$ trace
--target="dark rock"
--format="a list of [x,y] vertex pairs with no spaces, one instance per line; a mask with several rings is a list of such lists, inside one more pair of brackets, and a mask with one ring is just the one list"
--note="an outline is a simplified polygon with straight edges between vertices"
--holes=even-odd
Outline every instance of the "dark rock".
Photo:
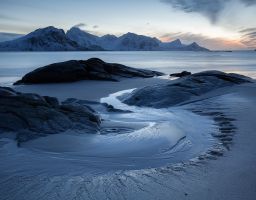
[[64,62],[56,63],[45,66],[37,69],[27,74],[20,80],[14,84],[26,84],[47,83],[51,83],[72,82],[82,80],[102,80],[117,81],[121,78],[126,78],[139,77],[146,78],[163,75],[164,74],[159,72],[148,70],[131,68],[124,65],[113,63],[107,63],[97,58],[93,58],[86,60],[72,60]]
[[45,96],[43,97],[47,103],[54,107],[58,107],[59,106],[59,102],[57,98],[53,97]]
[[185,71],[180,72],[182,73],[174,73],[169,75],[172,77],[182,77],[186,76],[191,75],[191,72]]
[[82,130],[87,133],[94,133],[98,132],[101,121],[97,113],[83,106],[74,104],[60,104],[56,98],[50,97],[43,97],[36,94],[31,94],[19,93],[9,88],[0,87],[0,132],[17,132],[17,139],[19,143],[35,138],[51,134],[59,133],[69,129],[76,130]]
[[138,89],[129,94],[119,98],[123,101],[123,102],[130,105],[145,106],[150,107],[161,108],[168,107],[176,105],[180,105],[187,101],[188,102],[192,102],[193,98],[222,87],[231,86],[237,84],[248,83],[252,81],[252,79],[241,75],[235,74],[230,74],[218,71],[204,71],[206,72],[197,73],[183,78],[168,82],[168,83],[145,87],[141,89]]
[[13,89],[6,87],[1,87],[0,94],[0,96],[15,96],[16,94],[16,93]]
[[[130,113],[133,111],[125,110],[118,109],[111,105],[106,103],[101,103],[96,101],[80,100],[72,98],[68,98],[62,103],[65,104],[75,104],[80,105],[87,108],[88,109],[93,109],[100,113],[106,113],[110,112],[115,113]],[[95,112],[94,110],[93,112]]]

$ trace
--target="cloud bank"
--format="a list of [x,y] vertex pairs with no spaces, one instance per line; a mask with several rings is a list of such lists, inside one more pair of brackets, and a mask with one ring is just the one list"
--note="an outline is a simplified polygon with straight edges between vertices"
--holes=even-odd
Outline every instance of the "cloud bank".
[[250,48],[256,48],[256,28],[246,28],[248,29],[244,29],[239,32],[243,35],[242,36],[241,41],[242,43]]
[[251,6],[256,5],[256,0],[160,0],[160,1],[170,5],[174,8],[177,9],[182,10],[185,12],[190,13],[192,12],[199,13],[207,17],[212,23],[216,23],[218,21],[220,13],[226,8],[227,8],[230,3],[234,2],[239,1],[245,5],[247,6]]
[[161,40],[166,42],[175,40],[176,39],[181,39],[181,41],[187,44],[188,44],[194,41],[198,43],[198,44],[208,48],[212,50],[228,50],[241,49],[245,49],[247,48],[246,44],[245,44],[238,40],[233,40],[231,39],[229,40],[225,38],[215,37],[217,38],[210,38],[204,35],[200,34],[186,33],[181,32],[177,32],[175,33],[170,33],[164,34],[159,37]]

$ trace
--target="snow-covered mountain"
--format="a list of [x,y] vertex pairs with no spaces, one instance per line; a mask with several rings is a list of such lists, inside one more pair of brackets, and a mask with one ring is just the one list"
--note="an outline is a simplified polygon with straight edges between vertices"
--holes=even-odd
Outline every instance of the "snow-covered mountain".
[[176,39],[176,40],[169,42],[161,42],[160,46],[160,50],[166,51],[170,50],[183,51],[209,51],[208,49],[200,46],[196,43],[194,42],[190,44],[186,45],[181,43],[180,39]]
[[115,45],[115,49],[113,50],[121,50],[136,51],[140,51],[144,50],[146,51],[155,50],[159,48],[160,41],[158,39],[149,37],[143,35],[139,35],[132,33],[129,32],[121,36],[116,40]]
[[78,43],[83,46],[87,46],[94,45],[97,43],[99,37],[86,32],[76,27],[72,27],[71,29],[67,31],[66,36],[70,39],[77,42]]
[[186,49],[189,51],[209,51],[209,50],[205,48],[200,46],[195,42],[192,43],[186,46]]
[[71,40],[67,37],[65,33],[62,29],[58,29],[54,27],[50,26],[42,29],[38,29],[22,37],[13,40],[0,43],[0,50],[3,51],[68,51],[83,50],[87,50],[75,42]]
[[195,42],[189,45],[182,44],[180,40],[178,39],[171,42],[162,42],[156,38],[140,35],[133,33],[127,33],[119,37],[112,35],[105,35],[101,37],[91,34],[80,29],[76,27],[73,27],[65,33],[62,29],[58,29],[54,27],[50,26],[42,29],[38,29],[24,36],[14,40],[0,43],[0,51],[68,51],[91,50],[96,50],[139,51],[170,51],[174,50],[185,51],[210,51],[205,48],[200,46]]
[[160,45],[161,50],[175,49],[179,50],[177,49],[181,49],[185,47],[187,45],[183,45],[180,40],[181,39],[176,39],[176,40],[169,42],[161,42]]
[[162,42],[156,38],[154,38],[142,35],[138,35],[134,33],[127,33],[119,37],[112,35],[105,35],[101,37],[93,35],[82,30],[78,28],[74,27],[67,31],[67,36],[72,40],[76,42],[84,47],[89,47],[93,45],[95,46],[99,46],[106,50],[132,51],[169,51],[173,50],[186,51],[207,51],[209,50],[194,43],[187,45],[181,43],[179,39],[169,42]]

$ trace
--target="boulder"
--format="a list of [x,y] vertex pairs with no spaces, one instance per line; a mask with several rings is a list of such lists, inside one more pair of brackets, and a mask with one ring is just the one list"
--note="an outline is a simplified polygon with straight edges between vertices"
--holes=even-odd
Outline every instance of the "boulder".
[[83,80],[100,80],[117,81],[121,78],[128,78],[139,77],[146,78],[163,75],[163,73],[158,72],[149,70],[132,68],[124,65],[113,63],[107,63],[97,58],[92,58],[87,60],[72,60],[64,62],[56,63],[35,69],[35,70],[27,74],[20,80],[13,84],[21,84],[29,84],[48,83],[52,83],[71,82]]
[[17,92],[10,88],[0,87],[0,133],[7,132],[13,132],[17,133],[17,139],[19,143],[35,138],[51,134],[59,133],[70,129],[75,130],[81,130],[86,133],[97,133],[101,122],[100,118],[94,110],[74,103],[59,103],[57,99],[52,97],[45,97],[35,94],[26,94]]
[[219,71],[206,71],[204,72],[196,73],[192,75],[181,78],[174,81],[170,81],[164,84],[149,86],[136,90],[129,94],[119,97],[123,102],[130,105],[142,106],[160,108],[168,107],[178,105],[183,103],[194,98],[216,89],[228,86],[232,86],[238,84],[247,83],[252,81],[252,79],[241,75],[221,72]]
[[180,72],[182,73],[174,73],[169,75],[172,77],[182,77],[186,76],[191,75],[191,72],[185,71]]

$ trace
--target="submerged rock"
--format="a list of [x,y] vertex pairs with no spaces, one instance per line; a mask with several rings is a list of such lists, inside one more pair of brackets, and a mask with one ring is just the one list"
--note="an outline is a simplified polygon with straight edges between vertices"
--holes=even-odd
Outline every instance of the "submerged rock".
[[26,84],[49,83],[72,82],[82,80],[103,80],[118,81],[121,77],[126,78],[141,77],[146,78],[163,75],[163,73],[155,71],[134,68],[128,67],[124,65],[113,63],[107,63],[97,58],[93,58],[86,60],[72,60],[64,62],[56,63],[41,67],[27,74],[20,80],[13,84]]
[[222,87],[230,86],[238,84],[247,83],[252,81],[252,79],[241,75],[221,72],[219,71],[203,71],[205,72],[198,73],[178,79],[175,81],[171,81],[167,83],[152,86],[148,86],[141,89],[138,89],[129,94],[119,98],[125,103],[131,105],[143,106],[150,107],[161,108],[168,107],[180,104],[193,98]]
[[4,87],[0,87],[0,132],[17,132],[17,139],[19,143],[35,138],[49,134],[59,133],[69,129],[76,130],[81,130],[87,133],[97,133],[100,125],[100,118],[94,110],[88,107],[86,107],[73,103],[59,103],[57,99],[52,97],[45,97],[35,94],[26,94],[17,92],[10,88]]

